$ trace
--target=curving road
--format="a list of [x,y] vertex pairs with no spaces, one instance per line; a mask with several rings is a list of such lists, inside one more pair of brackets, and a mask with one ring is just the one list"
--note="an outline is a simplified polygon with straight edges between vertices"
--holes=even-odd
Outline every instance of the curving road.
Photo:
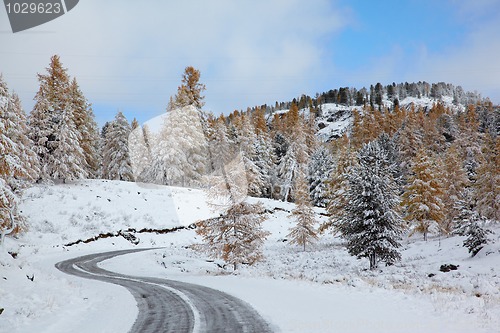
[[223,292],[199,285],[164,279],[143,277],[136,277],[115,273],[100,268],[96,265],[102,261],[118,256],[152,249],[134,249],[93,254],[79,257],[57,263],[56,268],[65,273],[84,278],[102,281],[122,286],[128,289],[136,300],[139,311],[137,318],[129,333],[149,333],[172,332],[178,333],[189,332],[250,332],[257,332],[262,333],[271,332],[270,327],[256,311],[248,304],[241,300]]

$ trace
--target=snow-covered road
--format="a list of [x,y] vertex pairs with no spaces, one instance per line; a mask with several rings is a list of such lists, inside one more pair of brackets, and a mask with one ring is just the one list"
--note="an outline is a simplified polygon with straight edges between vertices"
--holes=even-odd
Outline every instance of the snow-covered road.
[[164,279],[143,277],[135,277],[111,272],[98,267],[99,262],[118,256],[149,249],[134,249],[100,253],[83,256],[57,263],[55,267],[66,273],[84,278],[102,281],[122,286],[128,289],[136,300],[139,310],[139,314],[130,332],[152,333],[167,332],[271,332],[269,326],[256,311],[244,302],[223,292],[206,287],[188,283]]

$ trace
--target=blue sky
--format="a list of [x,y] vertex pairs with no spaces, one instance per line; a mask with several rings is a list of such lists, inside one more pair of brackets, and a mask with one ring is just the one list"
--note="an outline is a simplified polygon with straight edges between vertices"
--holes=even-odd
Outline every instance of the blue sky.
[[130,119],[135,117],[142,122],[164,112],[170,96],[175,93],[185,67],[191,65],[201,70],[202,82],[206,84],[206,109],[217,114],[266,103],[289,100],[304,93],[311,95],[341,86],[353,86],[358,88],[379,82],[383,83],[423,81],[432,82],[444,81],[463,86],[467,90],[476,90],[500,104],[500,37],[500,0],[385,1],[339,0],[256,0],[250,1],[214,0],[158,1],[82,0],[71,12],[51,22],[24,32],[12,34],[4,8],[0,8],[0,69],[10,88],[19,94],[26,110],[30,112],[38,85],[36,73],[43,73],[51,55],[59,54],[70,75],[76,77],[85,95],[92,104],[100,125],[111,119],[119,109]]

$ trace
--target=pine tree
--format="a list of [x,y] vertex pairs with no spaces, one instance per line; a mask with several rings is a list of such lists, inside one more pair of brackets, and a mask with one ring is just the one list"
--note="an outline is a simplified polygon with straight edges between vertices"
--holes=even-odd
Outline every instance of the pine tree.
[[3,120],[6,137],[10,139],[12,143],[11,159],[12,167],[14,171],[11,175],[10,179],[6,179],[14,191],[18,192],[26,187],[27,184],[32,182],[37,179],[39,171],[38,157],[32,150],[33,142],[28,138],[29,131],[26,114],[22,108],[18,95],[15,93],[9,96],[3,112],[0,112],[4,116],[0,116]]
[[134,177],[138,181],[145,180],[145,175],[148,169],[151,165],[152,158],[151,149],[149,144],[150,136],[149,131],[147,125],[144,125],[144,127],[140,127],[137,122],[137,127],[130,132],[129,139],[129,151],[130,159]]
[[327,183],[328,187],[328,197],[327,210],[330,215],[329,220],[320,226],[319,231],[322,233],[328,230],[335,233],[334,223],[343,216],[345,212],[344,209],[349,205],[346,197],[346,193],[349,187],[349,183],[347,177],[348,171],[352,166],[356,164],[354,153],[351,150],[349,144],[349,139],[345,133],[337,142],[337,147],[335,157],[334,168]]
[[429,232],[437,231],[442,232],[444,216],[443,209],[443,204],[441,199],[443,190],[439,177],[436,176],[436,171],[432,161],[425,150],[422,147],[418,152],[412,170],[412,175],[409,179],[408,184],[403,195],[402,204],[406,211],[405,220],[413,225],[413,232],[419,232],[423,234],[425,240],[427,240],[427,236]]
[[[39,90],[35,97],[35,106],[29,117],[30,133],[30,138],[34,144],[33,151],[38,154],[41,167],[41,177],[47,179],[53,178],[51,172],[56,161],[52,155],[59,144],[59,134],[63,115],[69,104],[68,97],[69,88],[70,84],[68,75],[62,65],[58,56],[54,55],[51,59],[46,75],[38,74],[38,79],[40,83]],[[65,119],[72,119],[72,117],[68,117]]]
[[79,140],[78,144],[83,151],[84,161],[84,168],[89,177],[96,177],[99,168],[98,155],[99,138],[97,126],[94,117],[93,110],[80,89],[76,79],[73,79],[69,88],[69,98],[70,108],[73,113],[73,117],[76,131],[77,131]]
[[229,137],[227,132],[227,128],[224,122],[224,118],[219,118],[214,125],[213,134],[209,143],[211,148],[210,149],[212,153],[213,160],[212,162],[214,170],[219,170],[230,162],[235,156],[235,150],[234,143]]
[[70,108],[64,110],[61,118],[58,136],[58,142],[51,154],[49,160],[51,163],[45,167],[45,171],[50,175],[52,179],[61,179],[64,181],[84,178],[87,176],[86,165],[87,164],[81,163],[85,161],[85,157],[83,149],[79,145],[81,138],[78,133],[73,119],[73,115]]
[[305,134],[301,125],[300,119],[292,133],[290,136],[288,148],[285,155],[280,159],[278,167],[278,174],[281,181],[281,200],[288,201],[293,199],[293,194],[292,187],[296,176],[299,171],[306,168],[309,157],[308,147],[307,147]]
[[257,139],[255,143],[256,147],[256,154],[257,158],[255,162],[260,172],[263,182],[262,196],[270,198],[273,192],[273,177],[275,177],[275,166],[276,158],[274,154],[274,149],[272,141],[268,133],[261,131],[257,131]]
[[244,116],[242,120],[241,127],[238,134],[240,152],[242,156],[246,171],[248,184],[249,195],[258,197],[263,195],[265,193],[266,181],[264,171],[260,169],[257,161],[261,158],[257,153],[257,136],[248,116]]
[[325,146],[319,146],[311,156],[308,168],[309,170],[309,188],[312,201],[315,206],[326,207],[328,193],[327,184],[334,167],[334,163],[332,155]]
[[484,227],[485,218],[480,216],[477,212],[472,209],[468,192],[463,192],[456,203],[456,207],[459,212],[454,221],[456,225],[455,233],[462,236],[467,236],[462,245],[467,248],[473,258],[488,242],[488,234],[493,233]]
[[198,185],[206,171],[208,158],[207,151],[208,144],[203,129],[199,112],[195,107],[190,105],[179,109],[172,110],[166,118],[156,144],[153,148],[153,157],[151,169],[148,172],[148,179],[153,182],[170,185],[179,186],[194,186]]
[[500,136],[495,137],[488,132],[485,136],[482,153],[483,155],[483,161],[477,169],[476,181],[474,185],[474,196],[477,206],[476,208],[479,214],[493,221],[500,221]]
[[191,105],[195,107],[196,109],[201,110],[204,105],[203,101],[204,97],[202,94],[206,89],[205,85],[199,82],[200,78],[200,71],[191,66],[185,67],[185,70],[182,79],[182,84],[178,88],[177,93],[173,99],[171,97],[167,110],[180,109],[187,106]]
[[318,239],[317,232],[314,226],[315,226],[316,222],[309,195],[308,185],[306,177],[304,173],[300,172],[297,176],[295,183],[295,201],[296,207],[290,216],[295,219],[296,225],[291,228],[287,237],[291,237],[290,244],[296,244],[303,247],[304,252],[307,245]]
[[103,163],[101,177],[105,179],[128,181],[134,181],[134,176],[130,159],[128,141],[131,130],[130,125],[122,112],[118,112],[113,122],[110,123],[106,128],[103,149],[102,147]]
[[380,260],[390,264],[400,259],[401,255],[398,250],[403,229],[400,217],[397,211],[399,199],[395,189],[395,183],[391,176],[392,172],[388,159],[387,154],[375,140],[363,146],[357,157],[358,164],[350,169],[347,175],[349,186],[345,194],[348,203],[340,220],[336,221],[334,225],[347,242],[347,248],[350,254],[357,256],[358,258],[367,257],[370,262],[370,269],[375,269]]
[[15,94],[9,95],[8,87],[0,74],[0,230],[5,230],[6,226],[10,228],[10,214],[12,213],[17,224],[15,231],[17,232],[24,228],[24,220],[18,211],[17,204],[24,188],[37,177],[38,171],[38,162],[37,157],[31,150],[32,143],[27,136],[28,132],[26,120],[26,116],[21,106],[18,96]]

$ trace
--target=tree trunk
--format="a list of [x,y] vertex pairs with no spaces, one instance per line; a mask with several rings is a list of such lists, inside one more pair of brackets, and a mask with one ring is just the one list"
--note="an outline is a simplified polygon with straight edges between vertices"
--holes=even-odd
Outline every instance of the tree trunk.
[[373,270],[377,268],[377,266],[376,253],[372,253],[369,255],[370,263],[370,270]]

